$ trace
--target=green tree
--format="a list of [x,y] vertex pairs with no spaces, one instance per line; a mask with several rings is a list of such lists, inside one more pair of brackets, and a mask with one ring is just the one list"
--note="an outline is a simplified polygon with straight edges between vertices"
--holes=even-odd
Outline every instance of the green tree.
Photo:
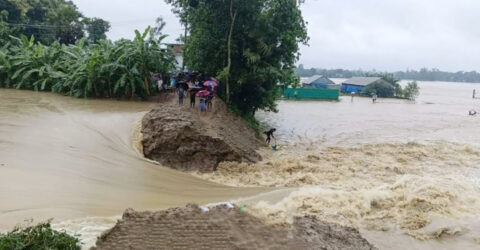
[[96,43],[101,40],[106,40],[107,38],[106,33],[110,30],[110,26],[111,27],[109,22],[99,18],[86,18],[84,21],[86,26],[86,30],[88,34],[88,41],[91,43]]
[[392,85],[393,89],[393,95],[388,97],[396,96],[397,97],[402,97],[403,95],[403,93],[401,85],[399,83],[400,80],[396,78],[395,77],[393,74],[389,73],[384,73],[379,75],[383,80]]
[[[101,39],[110,25],[103,20],[95,18],[91,19],[84,17],[77,7],[72,1],[64,0],[0,0],[0,10],[8,12],[8,19],[4,19],[10,28],[10,35],[17,36],[23,34],[28,37],[35,36],[37,41],[47,45],[51,44],[57,41],[63,44],[73,44],[85,36],[85,31],[92,35],[92,39],[96,41]],[[96,24],[91,25],[92,21]]]
[[162,31],[166,24],[166,23],[163,18],[164,17],[158,17],[155,22],[155,26],[151,29],[151,36],[156,37],[160,37],[162,35]]
[[189,30],[189,35],[185,45],[184,60],[189,69],[201,71],[218,78],[222,83],[219,89],[221,95],[232,107],[244,115],[252,117],[257,109],[261,109],[269,111],[276,111],[275,101],[278,96],[278,83],[293,84],[295,63],[299,56],[299,43],[307,44],[308,38],[305,24],[299,8],[300,3],[295,0],[165,0],[174,6],[174,12],[180,17],[181,21]]
[[389,83],[385,82],[377,82],[372,84],[371,84],[366,87],[366,93],[370,95],[376,94],[379,97],[386,98],[393,97],[395,92],[395,88]]
[[420,89],[417,82],[415,81],[411,82],[409,82],[405,87],[403,91],[404,98],[406,98],[410,100],[414,100],[418,97]]
[[85,36],[83,17],[82,13],[79,12],[77,8],[73,2],[62,0],[51,0],[46,3],[47,8],[46,21],[50,26],[46,26],[50,27],[54,34],[54,39],[58,41],[63,44],[74,44],[78,40]]
[[20,7],[16,4],[8,0],[0,0],[0,11],[5,11],[8,15],[8,19],[5,19],[6,21],[14,23],[18,23],[22,21],[22,12]]
[[8,17],[8,12],[4,10],[2,11],[0,11],[0,44],[5,45],[9,39],[9,37],[11,34],[11,33],[9,26],[5,23],[5,19],[6,21]]

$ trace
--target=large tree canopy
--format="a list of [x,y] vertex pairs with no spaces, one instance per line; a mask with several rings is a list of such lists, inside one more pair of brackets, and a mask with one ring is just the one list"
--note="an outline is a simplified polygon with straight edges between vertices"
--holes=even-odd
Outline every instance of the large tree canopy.
[[105,34],[110,28],[108,22],[97,18],[92,19],[84,17],[72,1],[64,0],[0,0],[0,11],[4,12],[3,25],[9,25],[11,35],[16,36],[23,34],[27,36],[35,36],[36,40],[44,44],[50,44],[57,41],[63,44],[72,44],[84,37],[88,33],[90,41],[94,42],[106,38]]
[[278,95],[278,83],[293,83],[295,78],[293,73],[294,65],[299,56],[299,43],[307,43],[308,39],[306,28],[297,0],[165,0],[174,6],[174,12],[178,14],[182,23],[190,30],[185,45],[184,60],[189,69],[204,72],[212,76],[217,76],[222,82],[220,90],[221,95],[237,110],[246,115],[253,115],[257,109],[272,111],[276,110],[275,100]]

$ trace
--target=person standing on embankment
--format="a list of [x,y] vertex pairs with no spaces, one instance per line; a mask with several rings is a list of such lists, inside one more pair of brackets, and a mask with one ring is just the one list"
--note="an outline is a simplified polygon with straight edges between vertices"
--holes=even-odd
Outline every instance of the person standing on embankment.
[[273,134],[276,130],[277,129],[273,128],[268,131],[265,131],[264,134],[266,134],[267,138],[266,139],[266,143],[269,145],[271,141],[271,137],[272,138],[276,139],[275,138]]
[[184,86],[181,84],[179,84],[178,87],[177,91],[178,90],[179,105],[183,105],[184,93],[185,95]]

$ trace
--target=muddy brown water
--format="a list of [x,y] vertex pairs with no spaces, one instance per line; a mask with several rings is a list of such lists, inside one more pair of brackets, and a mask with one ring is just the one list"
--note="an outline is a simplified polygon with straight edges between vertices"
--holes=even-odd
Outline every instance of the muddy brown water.
[[223,201],[259,193],[265,189],[257,188],[251,189],[227,187],[198,179],[187,174],[165,168],[144,159],[137,146],[137,131],[141,118],[153,105],[148,103],[126,102],[103,100],[82,100],[46,93],[0,89],[0,229],[6,230],[28,219],[40,221],[55,217],[55,222],[75,220],[79,229],[96,226],[95,221],[111,223],[109,217],[119,215],[127,208],[133,208],[139,210],[154,210],[174,206],[182,206],[190,202],[201,204]]
[[[4,231],[29,218],[40,220],[55,218],[55,227],[81,234],[86,246],[91,245],[99,234],[113,225],[120,214],[129,207],[139,210],[153,210],[195,202],[202,204],[236,200],[247,204],[250,212],[273,222],[287,220],[296,214],[312,214],[336,223],[358,226],[366,238],[381,249],[478,249],[480,245],[480,161],[480,117],[468,117],[468,109],[480,109],[480,99],[471,99],[472,90],[480,86],[473,84],[420,82],[421,94],[416,103],[400,100],[380,99],[375,105],[367,98],[342,97],[340,102],[287,101],[279,103],[280,113],[259,113],[258,117],[262,122],[278,129],[277,137],[281,150],[276,152],[263,150],[267,165],[258,165],[253,172],[244,172],[241,167],[234,166],[223,175],[202,177],[218,184],[165,168],[143,158],[138,149],[138,131],[140,118],[153,106],[147,103],[88,100],[80,100],[51,94],[0,89],[0,230]],[[254,187],[236,188],[223,186],[221,183],[240,186],[280,186],[294,183],[294,187],[273,189]],[[400,228],[401,224],[414,227],[418,224],[428,224],[424,228],[410,232]],[[332,152],[346,156],[340,161],[324,149],[330,146],[340,147]],[[413,147],[405,142],[414,142]]]

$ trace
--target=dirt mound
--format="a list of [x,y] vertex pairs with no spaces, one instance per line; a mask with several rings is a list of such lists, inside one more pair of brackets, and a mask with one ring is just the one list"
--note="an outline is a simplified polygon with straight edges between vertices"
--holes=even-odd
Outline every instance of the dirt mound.
[[213,112],[202,113],[196,108],[190,108],[186,105],[179,105],[173,99],[165,103],[162,103],[144,117],[142,122],[143,146],[144,155],[148,158],[155,160],[168,167],[186,171],[198,170],[202,172],[214,171],[219,163],[225,161],[248,162],[256,162],[262,159],[256,151],[260,144],[253,130],[248,127],[243,120],[230,112],[225,106],[221,100],[215,100]]
[[376,249],[360,236],[359,232],[354,229],[326,224],[317,220],[313,217],[297,218],[293,226],[285,227],[275,227],[267,225],[261,220],[241,211],[235,207],[219,206],[208,209],[189,204],[186,208],[177,208],[156,212],[136,212],[128,209],[115,227],[108,231],[98,239],[97,246],[91,249],[103,249],[107,250],[122,249]]

